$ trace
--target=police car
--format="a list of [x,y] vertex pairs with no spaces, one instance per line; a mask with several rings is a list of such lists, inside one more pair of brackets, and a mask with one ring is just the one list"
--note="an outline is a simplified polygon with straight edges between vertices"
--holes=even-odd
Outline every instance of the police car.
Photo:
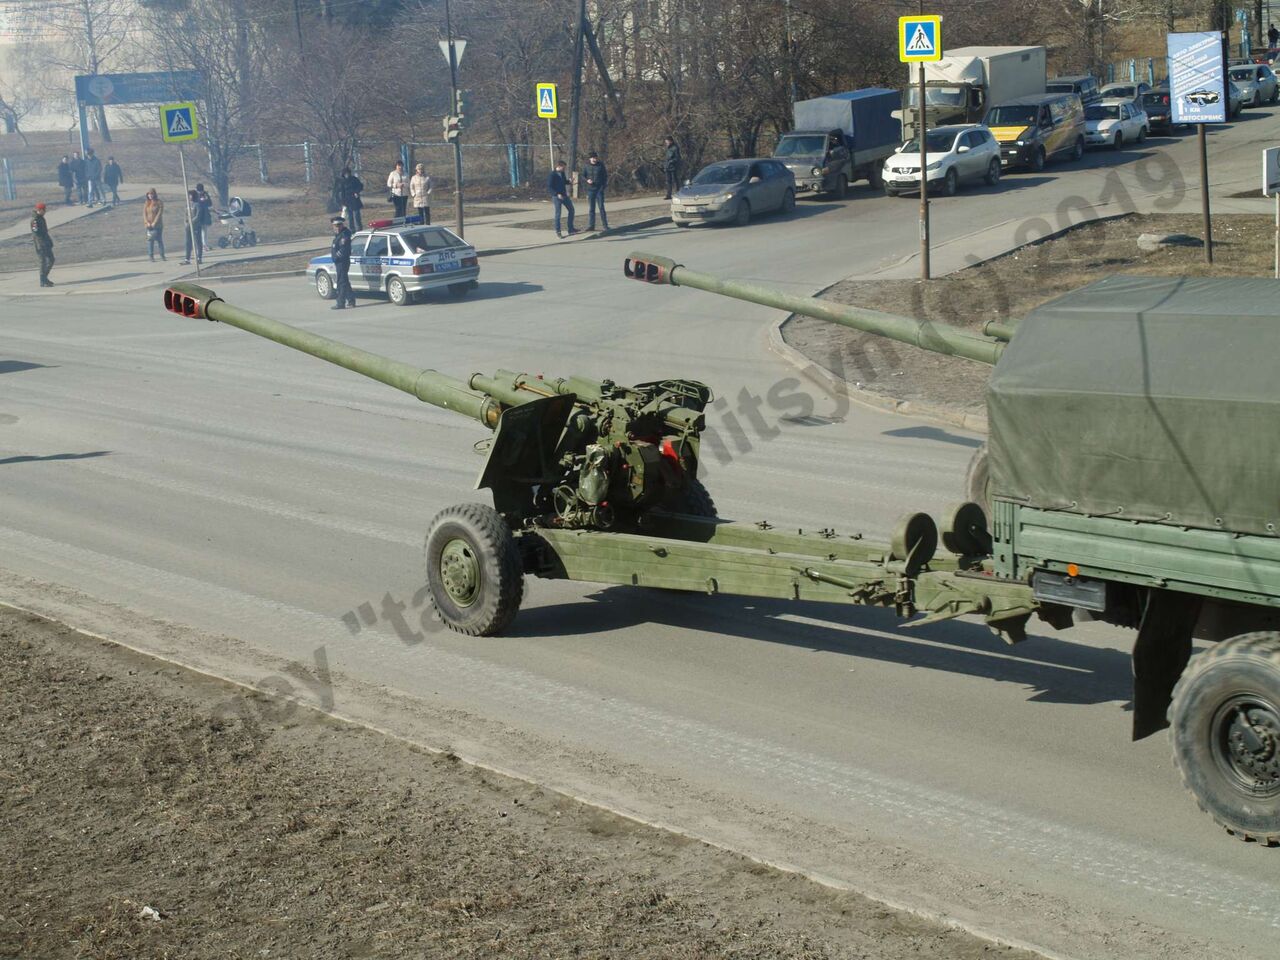
[[[370,221],[367,228],[353,235],[349,273],[350,287],[355,295],[386,294],[396,305],[408,305],[420,292],[446,287],[452,296],[461,297],[478,285],[479,268],[476,249],[442,226],[423,226],[418,216]],[[332,257],[325,255],[311,259],[307,271],[321,299],[332,300],[336,292],[336,274]]]

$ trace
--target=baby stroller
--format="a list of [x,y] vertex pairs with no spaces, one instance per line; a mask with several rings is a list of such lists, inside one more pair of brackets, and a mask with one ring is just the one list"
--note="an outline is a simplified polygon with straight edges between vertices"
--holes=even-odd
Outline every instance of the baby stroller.
[[231,247],[236,248],[255,246],[257,242],[256,231],[245,226],[245,222],[252,214],[252,208],[250,203],[237,196],[230,198],[229,210],[216,212],[220,224],[227,228],[227,233],[217,238],[217,245],[221,248]]

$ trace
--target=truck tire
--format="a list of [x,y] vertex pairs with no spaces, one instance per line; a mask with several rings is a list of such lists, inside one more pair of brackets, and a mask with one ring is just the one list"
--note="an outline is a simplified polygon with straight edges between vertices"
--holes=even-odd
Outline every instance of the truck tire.
[[1183,780],[1203,810],[1238,839],[1272,845],[1280,844],[1280,633],[1255,631],[1223,641],[1193,659],[1175,686],[1169,713],[1174,759]]
[[875,189],[879,189],[884,185],[883,173],[883,169],[880,163],[872,163],[868,177],[868,183]]
[[964,484],[965,500],[979,504],[990,519],[991,513],[990,480],[988,450],[987,443],[984,443],[975,450],[967,469]]
[[511,530],[496,510],[484,504],[468,503],[447,507],[433,518],[425,543],[426,573],[432,607],[446,626],[457,632],[472,636],[493,636],[499,634],[515,617],[523,597],[523,569],[520,553]]
[[833,199],[839,201],[846,199],[848,187],[848,181],[845,175],[842,174],[838,176],[834,189],[828,195]]

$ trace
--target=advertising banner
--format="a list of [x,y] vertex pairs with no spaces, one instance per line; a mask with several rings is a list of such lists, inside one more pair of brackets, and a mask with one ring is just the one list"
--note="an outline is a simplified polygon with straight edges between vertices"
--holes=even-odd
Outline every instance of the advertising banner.
[[1173,123],[1221,123],[1227,120],[1228,99],[1223,59],[1222,36],[1221,32],[1168,33],[1168,48],[1170,95]]

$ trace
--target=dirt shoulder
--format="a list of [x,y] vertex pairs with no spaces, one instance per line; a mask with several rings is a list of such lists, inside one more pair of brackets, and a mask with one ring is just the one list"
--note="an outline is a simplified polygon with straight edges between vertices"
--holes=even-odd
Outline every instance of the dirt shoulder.
[[[331,957],[540,957],[928,958],[1031,957],[952,930],[582,805],[552,793],[425,752],[297,705],[215,681],[16,611],[0,609],[0,775],[6,782],[0,797],[0,956],[122,958]],[[327,677],[318,666],[308,682],[323,688]]]
[[[1272,276],[1275,223],[1267,216],[1228,215],[1213,218],[1215,264],[1205,264],[1200,246],[1165,246],[1149,254],[1138,249],[1137,238],[1143,233],[1201,235],[1201,219],[1196,216],[1132,216],[1080,226],[1055,239],[1039,243],[942,278],[932,280],[845,281],[825,291],[823,299],[958,326],[980,333],[984,322],[1021,317],[1048,300],[1116,273],[1156,276]],[[806,317],[794,317],[782,327],[783,341],[841,378],[856,390],[897,401],[938,406],[957,415],[982,414],[989,367],[974,362],[928,353],[869,334]]]

